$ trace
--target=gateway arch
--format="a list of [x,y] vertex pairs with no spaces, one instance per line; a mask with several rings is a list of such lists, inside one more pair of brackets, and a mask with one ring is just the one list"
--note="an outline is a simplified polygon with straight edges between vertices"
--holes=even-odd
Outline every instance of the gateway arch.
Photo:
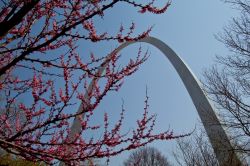
[[[120,45],[114,52],[119,52],[124,48],[130,45],[135,43],[142,42],[150,44],[154,46],[160,50],[168,59],[174,67],[182,80],[191,98],[193,103],[195,106],[202,123],[203,123],[204,127],[217,158],[218,161],[221,166],[231,165],[234,166],[238,166],[242,165],[236,154],[234,152],[231,144],[215,113],[213,108],[201,87],[201,83],[199,81],[182,59],[166,44],[160,40],[156,38],[152,37],[147,37],[141,40],[130,42],[126,42]],[[76,133],[80,132],[81,128],[78,118],[75,118],[68,137],[73,137]],[[99,70],[99,74],[103,74],[105,67],[109,62],[109,57]],[[93,87],[92,86],[96,80],[94,79],[88,88],[88,91],[91,91]],[[84,107],[82,103],[79,108],[78,112],[81,112]],[[88,101],[88,93],[86,93],[85,97]]]

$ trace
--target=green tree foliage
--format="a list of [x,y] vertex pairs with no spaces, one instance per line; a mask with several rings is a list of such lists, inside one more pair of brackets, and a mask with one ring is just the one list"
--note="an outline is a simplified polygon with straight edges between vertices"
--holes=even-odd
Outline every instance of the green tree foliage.
[[12,156],[14,155],[7,154],[3,154],[5,155],[1,155],[0,158],[0,165],[3,166],[45,166],[45,164],[41,163],[36,163],[29,161],[27,161],[27,160],[15,157]]

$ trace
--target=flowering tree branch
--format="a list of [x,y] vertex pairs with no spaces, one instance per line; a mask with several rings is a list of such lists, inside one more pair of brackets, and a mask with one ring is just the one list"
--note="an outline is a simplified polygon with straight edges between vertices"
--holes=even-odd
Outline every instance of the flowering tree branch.
[[[119,42],[140,40],[150,34],[151,28],[139,34],[135,34],[135,22],[127,30],[121,25],[117,34],[99,33],[94,21],[96,17],[104,17],[106,11],[119,3],[125,3],[138,9],[140,13],[150,12],[154,14],[160,14],[166,11],[170,3],[168,0],[162,8],[154,7],[155,0],[148,3],[141,3],[128,0],[91,0],[87,1],[79,0],[1,0],[0,5],[0,89],[1,93],[0,118],[0,147],[6,151],[32,161],[42,161],[49,164],[59,161],[72,165],[93,158],[111,157],[124,151],[134,149],[156,140],[166,140],[176,138],[171,131],[156,134],[152,134],[155,123],[155,115],[149,117],[148,110],[148,96],[145,102],[145,109],[142,119],[137,121],[137,128],[130,133],[122,132],[121,127],[123,122],[125,109],[123,108],[119,119],[112,129],[109,123],[108,113],[104,117],[104,127],[98,124],[94,126],[90,125],[91,119],[96,112],[97,106],[110,91],[118,91],[124,82],[124,78],[129,76],[136,72],[141,64],[147,60],[148,56],[139,49],[137,57],[129,61],[126,65],[117,67],[121,55],[114,53],[101,57],[92,53],[88,56],[82,56],[77,49],[78,42],[82,40],[88,40],[92,42],[107,41],[111,40]],[[71,138],[67,136],[71,132],[70,125],[72,121],[76,117],[80,119],[82,130]],[[105,131],[100,139],[83,137],[89,132],[95,132],[102,129]],[[85,106],[78,112],[72,110],[79,101]],[[106,70],[104,74],[97,72],[101,66]],[[92,80],[91,90],[87,90]],[[23,97],[27,101],[20,101]],[[106,66],[107,58],[110,58]],[[88,100],[84,97],[88,94]]]

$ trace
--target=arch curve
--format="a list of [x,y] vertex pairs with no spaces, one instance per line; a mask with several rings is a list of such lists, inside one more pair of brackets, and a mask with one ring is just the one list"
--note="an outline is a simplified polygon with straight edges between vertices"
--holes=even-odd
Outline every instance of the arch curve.
[[[196,77],[191,70],[179,56],[166,44],[162,41],[156,38],[152,37],[147,37],[141,40],[130,42],[126,42],[120,45],[114,52],[119,52],[124,48],[130,45],[135,43],[142,42],[150,44],[154,46],[160,50],[168,59],[171,63],[177,72],[185,86],[189,94],[203,124],[206,132],[211,143],[215,153],[218,161],[221,166],[225,166],[229,164],[235,166],[242,165],[236,154],[234,152],[230,142],[215,113],[213,108],[208,99],[204,91],[202,90],[200,81]],[[78,118],[75,118],[70,132],[69,137],[71,137],[80,131],[81,127]],[[104,72],[106,64],[110,61],[108,57],[105,63],[98,69],[100,74]],[[97,80],[93,80],[91,84],[89,85],[88,90],[90,92],[93,87],[93,83]],[[81,104],[78,111],[81,112],[84,106]],[[89,97],[86,92],[85,97],[88,101]]]

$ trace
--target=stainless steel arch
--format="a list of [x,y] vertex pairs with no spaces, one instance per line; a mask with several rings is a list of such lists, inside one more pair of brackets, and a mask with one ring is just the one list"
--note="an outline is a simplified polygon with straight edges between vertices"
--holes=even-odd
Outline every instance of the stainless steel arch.
[[[215,153],[220,165],[225,166],[229,165],[236,166],[242,165],[236,154],[234,152],[230,142],[216,115],[213,108],[201,87],[201,85],[199,81],[185,63],[170,47],[160,40],[156,38],[152,37],[147,37],[135,42],[126,42],[120,45],[114,52],[118,52],[129,45],[134,43],[143,42],[148,43],[158,48],[167,57],[174,67],[182,80],[195,106],[206,131]],[[80,132],[81,128],[78,118],[75,118],[69,136],[71,139],[75,134]],[[105,66],[110,61],[108,57],[106,61],[103,66],[97,71],[101,74],[105,70]],[[93,87],[92,86],[96,79],[93,79],[92,82],[88,88],[88,91],[91,91]],[[79,108],[78,112],[80,112],[84,109],[84,105],[82,103]],[[89,100],[89,98],[86,92],[85,99]]]

